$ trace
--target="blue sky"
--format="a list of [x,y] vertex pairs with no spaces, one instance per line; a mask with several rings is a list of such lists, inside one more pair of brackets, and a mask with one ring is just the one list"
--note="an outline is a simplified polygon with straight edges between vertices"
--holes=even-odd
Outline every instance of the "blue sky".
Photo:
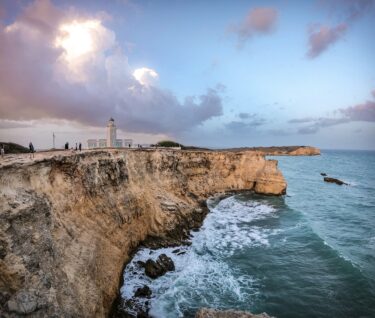
[[[0,2],[1,36],[10,49],[0,49],[0,66],[4,75],[0,80],[12,79],[19,84],[17,68],[7,63],[10,53],[15,64],[27,63],[22,54],[58,37],[68,37],[72,34],[59,34],[60,25],[97,20],[101,25],[89,33],[98,44],[98,48],[85,52],[75,62],[70,59],[66,70],[60,61],[70,48],[63,46],[34,52],[57,64],[47,70],[44,63],[26,64],[30,74],[30,83],[25,82],[25,87],[32,87],[32,93],[13,88],[17,84],[0,85],[0,138],[28,144],[28,139],[33,138],[43,147],[48,147],[51,139],[46,137],[51,130],[61,130],[61,140],[84,140],[102,134],[107,118],[114,116],[125,137],[132,137],[139,142],[153,142],[161,138],[175,139],[183,143],[214,147],[287,145],[298,144],[318,146],[322,148],[375,149],[375,2],[366,0],[314,1],[137,1],[125,0],[99,1],[5,1]],[[47,24],[48,28],[34,38],[15,43],[14,38],[23,38],[24,28],[9,29],[9,25],[22,24],[29,29],[36,25],[30,23],[30,17]],[[133,71],[143,69],[144,80],[134,78]],[[50,91],[43,89],[51,82],[56,83]],[[151,70],[157,74],[157,78],[151,77]],[[53,15],[57,18],[53,21],[47,17]],[[108,71],[109,62],[113,67]]]

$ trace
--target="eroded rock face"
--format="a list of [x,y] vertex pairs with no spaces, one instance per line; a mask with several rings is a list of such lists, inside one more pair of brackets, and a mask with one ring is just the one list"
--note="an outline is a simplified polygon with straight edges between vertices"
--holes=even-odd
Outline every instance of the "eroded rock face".
[[129,259],[133,250],[142,242],[147,245],[177,245],[189,236],[189,229],[199,227],[207,212],[205,200],[214,193],[247,189],[266,194],[285,194],[286,183],[275,161],[267,161],[261,154],[252,152],[212,152],[155,150],[128,151],[110,150],[61,155],[30,162],[18,162],[0,166],[0,317],[18,317],[22,312],[32,317],[103,317],[108,315],[111,305],[117,294],[123,266]]
[[214,309],[207,308],[203,308],[197,311],[195,318],[273,318],[271,317],[265,313],[257,314],[253,314],[248,312],[232,310],[228,310],[222,311]]

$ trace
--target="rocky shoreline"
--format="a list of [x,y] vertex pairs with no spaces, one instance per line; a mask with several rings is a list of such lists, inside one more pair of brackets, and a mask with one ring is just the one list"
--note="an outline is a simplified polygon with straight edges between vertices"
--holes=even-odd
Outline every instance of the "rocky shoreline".
[[[148,236],[132,253],[133,256],[139,249],[148,248],[154,250],[171,247],[176,248],[171,252],[177,255],[185,254],[185,251],[181,251],[181,247],[191,245],[191,231],[195,231],[199,230],[206,216],[210,211],[207,204],[207,200],[203,200],[199,202],[200,207],[196,214],[192,214],[191,218],[183,220],[177,227],[162,237]],[[146,302],[146,310],[137,306],[137,299],[145,298],[150,299],[152,292],[148,286],[144,285],[143,287],[136,290],[132,299],[123,299],[119,293],[112,305],[111,311],[109,316],[112,318],[126,318],[130,317],[151,318],[148,313],[149,307]],[[165,274],[169,271],[174,271],[174,265],[172,259],[162,253],[155,262],[150,258],[145,262],[137,261],[138,265],[144,269],[144,274],[150,278],[155,279]],[[233,195],[240,193],[249,192],[247,191],[237,190],[239,191],[230,191],[223,193],[215,194],[212,198],[208,198],[217,204],[221,200]],[[124,283],[123,277],[120,282],[120,288]],[[132,258],[125,264],[124,269],[130,262]],[[136,311],[136,316],[133,315]],[[258,316],[253,317],[257,318]]]
[[190,228],[198,228],[207,212],[202,204],[211,195],[228,191],[250,190],[258,193],[280,195],[286,193],[286,182],[278,169],[276,160],[266,160],[263,154],[251,151],[235,152],[219,152],[159,150],[121,150],[110,149],[79,153],[65,152],[37,154],[33,160],[21,155],[10,158],[0,165],[0,284],[0,317],[15,317],[26,314],[30,317],[108,317],[113,301],[117,296],[124,266],[130,259],[137,246],[142,242],[149,246],[187,242]]

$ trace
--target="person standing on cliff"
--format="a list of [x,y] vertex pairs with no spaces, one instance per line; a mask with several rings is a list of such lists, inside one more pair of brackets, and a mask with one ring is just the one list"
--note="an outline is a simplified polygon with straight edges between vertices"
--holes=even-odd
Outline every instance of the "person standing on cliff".
[[33,145],[31,141],[29,144],[30,158],[34,158],[34,154],[35,150]]
[[2,143],[0,147],[1,158],[4,158],[5,152],[4,146]]
[[79,146],[79,150],[81,153],[82,149],[82,146],[80,141]]

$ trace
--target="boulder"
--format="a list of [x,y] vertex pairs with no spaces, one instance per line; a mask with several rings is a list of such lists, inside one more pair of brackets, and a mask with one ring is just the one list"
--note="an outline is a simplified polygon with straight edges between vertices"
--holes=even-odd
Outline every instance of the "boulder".
[[138,288],[135,292],[134,296],[137,297],[149,298],[151,296],[152,292],[150,288],[146,285],[145,285],[142,287]]
[[327,176],[327,174],[325,173],[320,173],[321,176]]
[[331,183],[335,183],[339,185],[346,185],[348,184],[338,179],[329,177],[324,177],[324,181],[327,182]]
[[157,262],[164,268],[168,271],[174,271],[175,269],[174,263],[172,259],[166,255],[165,254],[161,254],[158,259]]
[[232,310],[227,310],[223,311],[214,309],[206,308],[202,308],[197,311],[195,318],[273,318],[268,315],[268,314],[264,313],[258,314],[253,314],[249,312]]
[[173,271],[175,268],[174,264],[171,258],[164,254],[161,254],[156,261],[155,261],[151,259],[147,260],[145,264],[145,274],[151,278],[155,279],[163,275],[168,271]]

